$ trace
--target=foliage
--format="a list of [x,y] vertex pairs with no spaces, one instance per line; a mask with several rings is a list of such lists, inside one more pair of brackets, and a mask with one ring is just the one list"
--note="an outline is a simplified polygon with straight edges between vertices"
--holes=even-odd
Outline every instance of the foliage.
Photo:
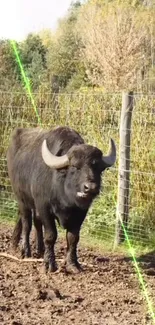
[[148,49],[151,45],[151,38],[149,33],[148,22],[151,24],[151,12],[142,6],[134,7],[124,2],[118,1],[114,1],[102,6],[97,4],[86,4],[82,9],[78,19],[77,29],[81,36],[83,43],[82,55],[86,66],[88,77],[93,83],[100,86],[103,85],[108,89],[120,90],[125,89],[134,89],[137,81],[137,72],[142,71],[142,68],[146,70],[149,63]]
[[18,66],[9,40],[1,40],[0,43],[0,89],[6,91],[10,89],[10,87],[18,88],[20,79],[20,74]]
[[51,33],[53,32],[49,29],[44,29],[40,31],[39,34],[38,34],[42,42],[43,45],[46,49],[50,49],[49,48],[51,45],[52,41],[54,37],[54,33]]
[[37,89],[40,83],[44,81],[46,74],[46,56],[47,50],[43,44],[40,37],[36,35],[29,34],[26,40],[21,44],[20,48],[21,56],[21,60],[26,74],[30,81],[32,85],[33,90]]
[[51,43],[51,47],[49,49],[47,57],[48,66],[49,72],[51,76],[56,75],[59,81],[60,87],[63,88],[67,86],[68,82],[70,82],[73,77],[75,85],[76,75],[79,75],[83,65],[81,60],[79,56],[80,44],[80,39],[76,33],[75,35],[75,27],[77,19],[78,12],[80,7],[80,2],[76,2],[70,9],[68,15],[59,22],[59,26],[57,31],[55,37]]
[[[17,44],[23,66],[27,76],[28,76],[33,90],[38,91],[40,87],[48,85],[49,90],[56,92],[61,91],[73,92],[85,86],[94,87],[103,87],[110,90],[135,89],[139,91],[148,91],[154,89],[154,82],[149,83],[147,79],[154,78],[153,74],[155,61],[155,22],[154,1],[128,0],[89,0],[72,2],[67,14],[63,18],[58,21],[58,28],[54,31],[47,29],[41,31],[37,34],[29,34],[24,41]],[[16,62],[14,54],[9,41],[0,41],[0,61],[1,65],[0,86],[0,90],[19,88],[19,84],[22,80],[19,68]]]

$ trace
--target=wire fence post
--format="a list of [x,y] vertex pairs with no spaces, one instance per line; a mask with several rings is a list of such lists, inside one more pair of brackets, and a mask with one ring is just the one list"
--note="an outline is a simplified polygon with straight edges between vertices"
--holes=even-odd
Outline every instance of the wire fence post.
[[118,192],[117,205],[116,222],[115,235],[115,239],[114,248],[125,240],[125,236],[124,231],[122,227],[122,222],[126,228],[128,223],[129,209],[129,201],[130,179],[130,150],[131,128],[132,117],[133,105],[133,92],[123,92],[122,97],[122,107],[121,111],[120,130],[120,136],[119,157],[118,180]]

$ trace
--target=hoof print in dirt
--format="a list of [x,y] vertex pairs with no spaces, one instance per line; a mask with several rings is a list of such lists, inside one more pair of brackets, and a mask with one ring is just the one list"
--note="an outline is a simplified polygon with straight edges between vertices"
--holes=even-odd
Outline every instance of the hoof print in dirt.
[[62,299],[62,297],[59,291],[60,290],[54,289],[53,289],[46,291],[47,290],[42,291],[42,290],[39,291],[37,297],[38,300],[52,300],[57,298],[58,299]]
[[147,270],[146,273],[148,276],[155,276],[155,270],[153,269],[149,269],[151,270]]

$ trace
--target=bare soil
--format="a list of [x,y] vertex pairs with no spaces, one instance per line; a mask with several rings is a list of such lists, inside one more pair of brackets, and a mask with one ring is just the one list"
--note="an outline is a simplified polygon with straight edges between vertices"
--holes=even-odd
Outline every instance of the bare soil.
[[[67,274],[63,266],[63,260],[65,252],[65,240],[59,239],[56,246],[56,256],[58,260],[59,270],[55,273],[49,274],[45,274],[43,266],[41,262],[20,262],[0,256],[0,325],[11,325],[82,325],[151,325],[155,323],[149,313],[148,306],[139,283],[135,269],[131,260],[121,255],[102,253],[95,249],[80,246],[78,254],[80,262],[85,264],[83,272],[75,275]],[[155,303],[155,259],[153,254],[139,258],[141,268],[144,274],[148,292],[153,303]],[[12,255],[11,244],[12,227],[0,223],[0,252],[6,252]],[[32,246],[34,251],[33,235],[32,237]],[[19,256],[17,251],[16,256]]]

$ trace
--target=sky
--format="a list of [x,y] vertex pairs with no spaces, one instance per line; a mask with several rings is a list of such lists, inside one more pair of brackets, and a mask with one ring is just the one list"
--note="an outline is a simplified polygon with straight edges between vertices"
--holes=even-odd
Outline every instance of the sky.
[[72,1],[70,0],[0,0],[0,39],[5,38],[13,39],[19,41],[21,41],[26,38],[27,34],[33,32],[39,32],[40,30],[48,28],[53,29],[56,27],[57,20],[65,15]]

